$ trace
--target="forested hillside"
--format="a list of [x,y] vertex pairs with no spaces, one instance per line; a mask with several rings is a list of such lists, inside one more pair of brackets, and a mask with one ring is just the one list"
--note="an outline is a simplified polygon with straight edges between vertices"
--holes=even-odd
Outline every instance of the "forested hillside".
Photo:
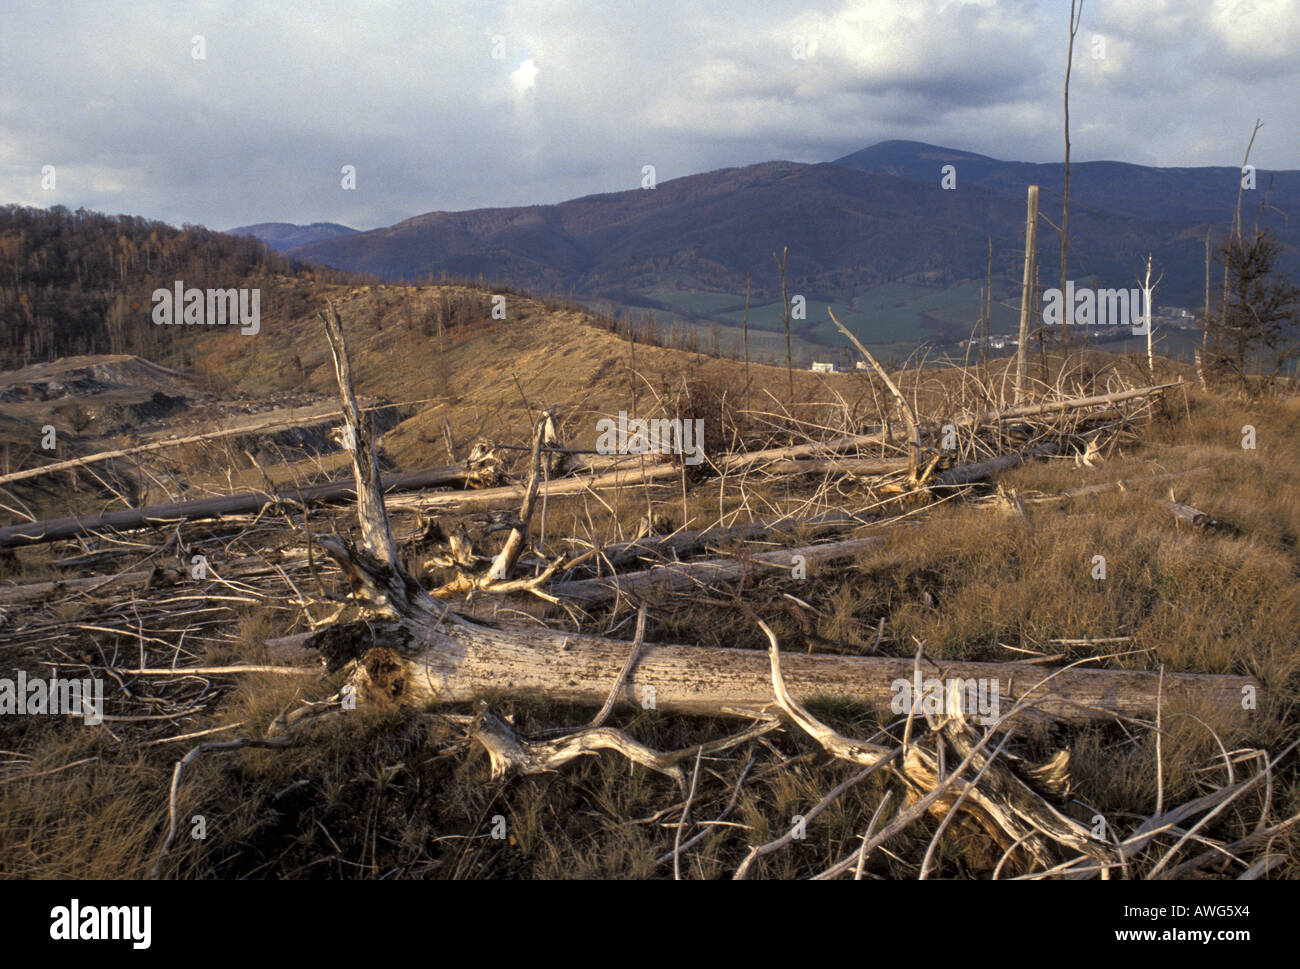
[[183,281],[187,288],[262,287],[261,312],[297,315],[307,310],[311,282],[340,282],[356,278],[347,273],[317,268],[283,257],[255,238],[236,238],[198,226],[176,227],[134,216],[113,215],[55,207],[47,210],[9,205],[0,208],[0,369],[9,369],[62,356],[95,353],[136,353],[166,362],[176,350],[177,342],[159,340],[160,331],[151,321],[151,292]]

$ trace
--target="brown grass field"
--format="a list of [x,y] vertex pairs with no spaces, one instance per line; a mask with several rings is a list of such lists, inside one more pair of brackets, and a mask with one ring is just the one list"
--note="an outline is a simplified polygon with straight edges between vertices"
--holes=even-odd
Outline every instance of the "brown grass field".
[[[849,475],[697,477],[548,500],[544,551],[554,554],[569,538],[596,545],[631,537],[647,515],[665,531],[760,519],[799,509],[884,508],[889,515],[843,536],[883,535],[886,541],[849,560],[811,568],[803,580],[775,570],[742,583],[646,596],[646,641],[767,650],[760,617],[790,653],[914,656],[919,642],[932,660],[1009,661],[1036,654],[1064,663],[1117,652],[1102,668],[1256,676],[1264,690],[1247,717],[1166,697],[1157,770],[1156,731],[1119,722],[1034,726],[1016,733],[1016,754],[1031,760],[1068,747],[1074,788],[1058,809],[1090,826],[1099,814],[1114,831],[1129,832],[1158,808],[1190,801],[1256,769],[1246,751],[1280,752],[1300,735],[1300,398],[1287,391],[1253,402],[1199,388],[1191,369],[1160,359],[1150,380],[1141,361],[1095,353],[1066,366],[1086,390],[1117,374],[1131,386],[1187,379],[1091,468],[1068,456],[1029,463],[950,501],[911,501]],[[521,879],[670,878],[684,799],[673,782],[610,751],[578,759],[553,774],[492,779],[487,756],[446,713],[472,713],[472,706],[420,708],[365,703],[289,748],[211,752],[187,764],[178,794],[180,835],[160,865],[163,878]],[[875,423],[881,391],[865,375],[794,373],[742,362],[630,343],[561,306],[511,294],[507,321],[485,320],[472,286],[331,290],[345,324],[358,392],[401,405],[401,422],[381,439],[385,466],[405,470],[446,463],[444,421],[461,456],[477,438],[526,445],[538,410],[555,406],[565,443],[592,449],[597,417],[662,408],[703,417],[710,454],[793,440],[805,427]],[[0,718],[0,876],[8,878],[142,878],[160,861],[174,763],[198,741],[260,736],[284,710],[337,693],[343,675],[248,674],[106,683],[114,719],[92,728],[51,717]],[[0,676],[36,675],[50,663],[131,666],[146,649],[190,648],[195,666],[283,662],[265,644],[327,618],[347,589],[340,572],[320,567],[305,610],[283,584],[277,593],[232,592],[219,628],[186,637],[184,626],[105,628],[103,593],[54,596],[30,610],[0,611]],[[859,768],[835,759],[802,732],[786,727],[701,761],[683,840],[700,836],[678,859],[680,878],[730,878],[751,847],[778,837]],[[220,396],[175,426],[209,426],[227,394],[332,399],[338,390],[319,322],[311,316],[265,324],[257,346],[211,334],[193,334],[192,363]],[[348,473],[347,454],[294,451],[254,463],[239,445],[209,445],[153,456],[142,466],[161,482],[183,476],[195,495]],[[893,781],[883,771],[846,790],[806,824],[806,837],[755,862],[751,878],[810,878],[854,850]],[[1293,755],[1210,820],[1165,868],[1298,815],[1300,783]],[[735,721],[618,707],[609,722],[656,750],[677,750],[734,732]],[[1001,852],[977,831],[953,824],[940,836],[930,878],[989,878]],[[1215,859],[1184,875],[1230,879],[1267,855],[1266,878],[1300,877],[1300,836],[1289,826],[1240,860]],[[871,855],[862,877],[915,879],[939,821],[927,815]],[[10,493],[41,516],[109,507],[92,483],[64,478]],[[590,720],[594,711],[537,697],[530,701],[490,698],[529,737]],[[808,708],[846,736],[869,738],[892,724],[851,697],[820,697]],[[933,361],[905,372],[902,389],[935,414],[960,393],[959,372]],[[0,559],[0,589],[49,577],[53,560],[79,551],[45,546]],[[580,629],[631,641],[637,605],[625,602],[582,616]],[[1205,467],[1205,473],[1062,501],[1035,501],[1066,489]],[[1154,500],[1172,496],[1232,526],[1219,532],[1182,527]],[[351,506],[313,510],[313,533],[356,531]],[[191,525],[185,541],[213,540],[214,562],[233,547],[214,526]],[[1185,831],[1166,833],[1127,875],[1140,878]],[[425,313],[438,302],[453,309],[444,335],[424,332]],[[306,548],[303,531],[279,519],[273,541],[283,548]],[[0,414],[16,467],[27,424]],[[109,573],[152,560],[144,546],[114,561]],[[84,626],[51,644],[39,632],[54,622]],[[140,499],[166,500],[162,486],[143,480]],[[819,540],[798,530],[776,540],[791,547]],[[1057,353],[1032,364],[1058,374],[1064,363]],[[579,629],[571,615],[551,611],[555,626]],[[1093,556],[1106,557],[1106,579],[1092,578]],[[510,471],[526,476],[526,453],[517,451]],[[1244,425],[1255,427],[1256,448],[1242,448]],[[156,692],[166,713],[144,720]],[[143,602],[166,594],[156,586],[136,593]],[[472,512],[441,523],[482,523]],[[312,656],[289,661],[318,671]]]

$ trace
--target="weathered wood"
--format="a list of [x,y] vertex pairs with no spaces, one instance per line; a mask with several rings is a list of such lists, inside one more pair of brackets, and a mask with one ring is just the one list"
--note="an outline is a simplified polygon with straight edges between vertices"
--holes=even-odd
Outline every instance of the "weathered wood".
[[552,584],[546,590],[549,594],[586,606],[612,600],[624,595],[641,595],[652,591],[665,592],[740,580],[753,573],[770,573],[775,569],[788,574],[797,564],[806,567],[856,555],[887,540],[884,536],[868,537],[703,561],[663,565],[614,577],[579,580]]
[[625,542],[614,543],[602,547],[598,563],[616,568],[639,560],[664,559],[676,559],[707,547],[734,541],[754,540],[775,533],[793,531],[800,528],[817,529],[844,528],[871,524],[869,519],[838,510],[810,518],[790,517],[721,528],[681,531],[665,536],[649,536]]
[[[434,511],[455,512],[504,505],[518,505],[526,495],[526,489],[523,485],[512,484],[494,488],[428,495],[411,495],[397,496],[387,503],[390,509],[408,511]],[[671,464],[650,464],[643,469],[631,467],[595,475],[586,475],[551,480],[539,487],[539,494],[550,498],[583,493],[589,490],[610,490],[651,483],[659,480],[680,477],[681,469]]]
[[[316,504],[356,500],[355,480],[341,479],[312,486],[283,488],[270,495],[264,492],[250,492],[185,502],[176,502],[111,512],[96,516],[73,516],[34,522],[0,528],[0,548],[21,547],[60,540],[104,530],[124,531],[168,526],[181,522],[221,518],[225,516],[254,514],[277,502]],[[464,488],[473,479],[464,467],[443,467],[426,469],[389,476],[383,479],[382,487],[386,492],[415,491],[436,487]]]
[[988,411],[960,416],[953,423],[960,427],[993,423],[1017,418],[1046,415],[1086,407],[1118,403],[1160,393],[1167,389],[1184,385],[1180,379],[1173,382],[1112,393],[1080,398],[1069,398],[1037,404],[1017,406],[1001,410]]
[[1177,522],[1202,530],[1234,533],[1238,530],[1233,526],[1218,519],[1198,509],[1172,499],[1166,500],[1161,499],[1159,503],[1170,511]]
[[[171,567],[140,569],[109,575],[94,575],[0,587],[0,604],[15,604],[40,600],[76,593],[90,593],[104,589],[106,594],[120,595],[129,590],[143,589],[151,583],[158,585],[170,584],[185,574],[179,564]],[[223,579],[247,578],[276,573],[280,570],[300,567],[309,561],[305,552],[276,557],[269,555],[242,558],[229,563],[222,563],[219,570]]]
[[770,463],[761,465],[761,470],[772,473],[809,474],[836,473],[864,475],[882,475],[909,471],[909,459],[865,458],[840,458],[788,460],[777,460]]
[[949,469],[936,477],[933,483],[933,487],[957,487],[985,480],[997,473],[1019,467],[1027,458],[1045,456],[1055,453],[1059,449],[1055,443],[1038,447],[1024,453],[1006,454],[982,461]]
[[332,302],[327,300],[328,313],[318,314],[325,326],[342,398],[343,415],[353,441],[351,452],[354,473],[357,483],[358,518],[366,548],[383,564],[390,567],[397,561],[397,548],[383,499],[378,463],[373,440],[361,420],[361,415],[350,373],[350,364],[344,348],[342,324]]
[[727,454],[710,463],[721,472],[733,472],[779,460],[820,456],[874,444],[888,443],[889,435],[882,433],[846,435],[824,441],[766,449],[758,451]]
[[1032,314],[1032,292],[1033,268],[1036,256],[1036,226],[1038,213],[1039,185],[1029,185],[1027,193],[1027,213],[1026,232],[1016,365],[1015,396],[1018,404],[1026,393],[1027,365],[1027,350],[1030,332],[1030,321]]
[[[355,551],[332,535],[317,541],[347,574],[356,602],[377,617],[344,629],[333,627],[314,634],[311,640],[335,666],[358,660],[353,679],[369,695],[387,702],[466,701],[490,692],[504,697],[582,703],[601,709],[613,691],[622,702],[664,710],[716,716],[766,716],[774,699],[768,656],[759,650],[644,644],[629,671],[627,642],[518,624],[494,629],[473,623],[447,610],[405,574],[400,563],[379,561],[373,549]],[[1034,703],[1018,716],[1082,721],[1117,715],[1133,717],[1154,710],[1161,694],[1185,697],[1220,707],[1224,714],[1241,711],[1240,691],[1250,678],[1177,674],[1160,677],[1152,673],[1066,669],[1049,676],[1040,666],[944,662],[923,671],[930,677],[997,680],[999,697],[1010,703],[1031,696]],[[790,657],[785,678],[792,697],[844,696],[885,708],[896,698],[898,683],[911,683],[914,659],[822,655]],[[357,470],[358,514],[364,518],[384,503],[374,478]],[[337,371],[345,400],[351,390],[346,365]],[[335,355],[347,359],[340,327]],[[369,544],[374,529],[363,529]]]
[[[359,680],[388,699],[412,703],[468,701],[485,693],[516,699],[545,698],[600,707],[627,659],[628,642],[520,625],[496,630],[455,618],[438,629],[406,623],[402,629],[386,628],[400,639],[403,648],[355,649],[360,655]],[[768,657],[765,651],[648,643],[620,690],[620,703],[641,707],[650,697],[658,710],[710,716],[749,716],[772,712],[773,697]],[[1033,702],[1016,719],[1080,722],[1149,715],[1155,710],[1160,676],[1145,672],[1073,669],[1060,672],[1037,691],[1032,689],[1054,671],[1037,665],[943,661],[922,671],[924,676],[997,682],[999,701],[1007,709],[1028,694]],[[819,696],[849,698],[887,712],[899,682],[913,683],[913,659],[905,658],[791,654],[783,658],[785,678],[792,694],[805,701]],[[1168,709],[1171,697],[1220,709],[1226,717],[1240,712],[1242,687],[1260,685],[1250,677],[1165,673],[1164,702]]]
[[[254,514],[278,500],[314,504],[355,500],[357,492],[353,481],[339,480],[301,488],[285,488],[268,497],[266,493],[254,492],[116,511],[97,516],[73,516],[0,528],[0,548],[25,546],[60,540],[107,529],[122,531],[166,526],[180,522],[220,518],[224,516]],[[633,466],[603,473],[551,480],[539,487],[539,494],[554,497],[583,493],[588,490],[608,490],[677,477],[681,468],[668,463],[649,463],[643,468]],[[394,510],[459,511],[521,502],[528,490],[519,484],[494,488],[400,497],[388,503]],[[384,493],[417,492],[436,487],[464,489],[475,479],[464,467],[440,467],[394,475],[383,479]],[[778,456],[880,441],[878,434],[843,438],[821,445],[808,445],[728,456],[720,462],[727,471],[772,461]],[[906,462],[887,459],[843,459],[826,465],[861,474],[886,473],[906,466]],[[791,470],[823,470],[790,464]]]

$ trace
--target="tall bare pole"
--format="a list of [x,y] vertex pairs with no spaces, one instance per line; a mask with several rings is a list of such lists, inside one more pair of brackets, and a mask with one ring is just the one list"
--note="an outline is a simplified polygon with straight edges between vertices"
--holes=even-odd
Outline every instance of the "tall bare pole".
[[991,275],[992,247],[991,236],[988,236],[988,257],[986,275],[986,286],[983,293],[981,306],[982,326],[982,339],[980,353],[980,367],[982,372],[987,373],[987,348],[988,344],[991,312]]
[[1205,243],[1205,271],[1203,332],[1201,349],[1198,361],[1198,375],[1203,389],[1207,389],[1205,385],[1205,369],[1208,365],[1208,359],[1209,337],[1211,325],[1210,292],[1211,230],[1207,229]]
[[1025,395],[1026,364],[1030,329],[1030,318],[1032,305],[1033,264],[1035,252],[1039,186],[1033,185],[1028,187],[1027,204],[1027,219],[1025,248],[1016,372],[1015,398],[1018,404]]
[[[1036,327],[1040,352],[1040,379],[1043,385],[1047,385],[1049,380],[1048,373],[1048,363],[1046,349],[1046,337],[1045,328],[1041,323]],[[1042,290],[1040,278],[1040,267],[1037,263],[1035,251],[1034,282],[1031,306],[1038,307],[1041,303],[1041,294]]]
[[[787,354],[787,366],[789,381],[790,402],[793,403],[794,393],[794,386],[792,366],[790,327],[790,306],[787,294],[786,276],[788,253],[788,247],[784,247],[782,256],[778,263],[781,274],[781,282],[783,309],[783,317]],[[776,260],[775,253],[773,259]]]
[[1242,242],[1240,217],[1242,194],[1244,190],[1245,171],[1253,144],[1258,131],[1263,122],[1257,119],[1243,159],[1242,170],[1242,176],[1239,181],[1239,187],[1237,200],[1234,213],[1234,225],[1237,242]]
[[751,291],[751,276],[747,271],[745,309],[743,323],[743,338],[746,382],[745,405],[747,410],[749,406],[750,374],[750,360],[748,338],[748,319]]
[[[1068,216],[1070,172],[1069,97],[1069,84],[1072,66],[1074,41],[1081,20],[1082,10],[1082,0],[1077,0],[1077,14],[1076,10],[1076,0],[1071,0],[1067,65],[1064,88],[1064,126],[1065,154],[1062,219],[1061,223],[1060,290],[1064,295],[1066,288],[1068,233]],[[1071,342],[1068,327],[1062,326],[1062,345],[1067,350]]]

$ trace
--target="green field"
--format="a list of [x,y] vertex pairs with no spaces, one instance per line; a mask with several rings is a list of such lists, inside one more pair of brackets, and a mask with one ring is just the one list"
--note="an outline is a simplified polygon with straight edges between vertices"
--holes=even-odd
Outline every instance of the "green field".
[[[895,281],[870,288],[846,300],[806,299],[803,318],[791,319],[791,348],[796,364],[805,366],[814,359],[837,360],[834,353],[848,344],[830,320],[828,310],[833,310],[840,321],[879,356],[902,360],[924,345],[932,356],[947,354],[959,358],[965,351],[957,345],[972,335],[978,315],[983,280],[968,280],[944,290]],[[643,295],[665,308],[653,311],[604,300],[587,301],[592,306],[642,319],[653,313],[665,337],[674,324],[688,333],[697,333],[702,348],[710,347],[715,334],[723,353],[740,356],[746,315],[744,294],[673,288],[669,283],[645,290]],[[785,343],[780,300],[751,304],[748,311],[750,357],[784,360]],[[1018,326],[1018,295],[997,294],[992,307],[991,334],[1013,334]]]
[[[818,299],[806,300],[803,319],[791,319],[791,330],[809,343],[838,347],[843,341],[828,317],[828,309],[833,309],[840,320],[862,340],[870,344],[913,343],[936,339],[937,334],[922,327],[922,318],[928,315],[964,329],[978,317],[980,281],[968,281],[944,291],[900,282],[886,284],[861,292],[850,299],[830,302]],[[646,291],[645,295],[679,314],[679,318],[703,322],[713,321],[740,328],[745,318],[744,295],[663,288]],[[749,311],[750,332],[783,332],[781,301],[751,304]],[[1011,330],[1016,323],[1014,309],[994,303],[993,332]]]

